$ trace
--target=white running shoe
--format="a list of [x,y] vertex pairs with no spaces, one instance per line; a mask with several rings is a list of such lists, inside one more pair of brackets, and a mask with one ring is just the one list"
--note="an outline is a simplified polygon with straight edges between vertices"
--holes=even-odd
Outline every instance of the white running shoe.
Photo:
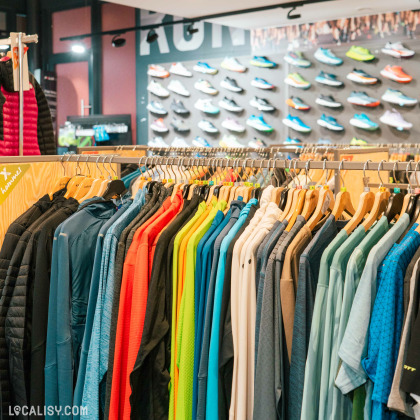
[[235,120],[231,118],[228,117],[223,121],[222,126],[228,130],[236,132],[241,133],[245,131],[245,127],[240,124]]
[[396,58],[407,58],[412,57],[415,53],[414,51],[404,47],[402,43],[398,41],[398,42],[393,43],[389,42],[387,42],[385,46],[381,51],[385,54],[389,55]]
[[179,80],[171,80],[171,81],[168,86],[168,90],[169,90],[178,94],[182,96],[189,97],[190,95],[190,93],[183,85]]
[[162,118],[160,118],[153,121],[153,123],[151,125],[151,129],[156,132],[165,133],[169,131],[169,130],[166,126]]
[[413,126],[413,124],[404,120],[402,116],[399,112],[394,109],[392,109],[392,111],[387,110],[380,118],[380,121],[383,123],[393,127],[400,131],[405,130],[410,130]]
[[160,83],[155,81],[156,80],[151,80],[147,88],[147,90],[156,96],[164,98],[168,97],[170,94],[167,89],[164,88]]
[[246,71],[247,68],[240,63],[236,58],[232,57],[225,57],[221,64],[221,67],[227,70],[238,72],[242,73]]
[[218,90],[208,81],[203,79],[199,79],[194,85],[195,89],[196,89],[204,93],[212,95],[216,95],[218,92]]
[[243,148],[244,146],[240,143],[238,142],[237,138],[233,135],[224,135],[222,139],[219,143],[220,146],[226,148]]
[[177,62],[172,64],[169,71],[172,75],[173,74],[185,77],[192,77],[192,72],[189,71],[181,62]]
[[204,131],[208,133],[210,133],[215,134],[219,132],[218,128],[211,122],[203,119],[198,123],[198,127]]
[[183,148],[190,147],[190,146],[183,138],[179,137],[175,137],[171,144],[171,147],[176,147]]
[[158,136],[156,136],[148,141],[148,146],[151,147],[169,147],[169,145],[164,141],[162,137]]
[[159,65],[151,64],[149,66],[147,74],[150,76],[160,78],[165,78],[169,77],[169,73],[163,66]]

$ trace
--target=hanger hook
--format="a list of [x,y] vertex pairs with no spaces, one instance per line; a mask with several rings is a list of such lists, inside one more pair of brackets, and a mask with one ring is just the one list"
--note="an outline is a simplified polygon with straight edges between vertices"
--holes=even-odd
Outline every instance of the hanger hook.
[[325,157],[323,160],[323,171],[324,171],[326,176],[325,181],[325,185],[327,185],[328,179],[328,170],[326,166],[327,159]]
[[117,174],[115,170],[113,169],[112,164],[112,160],[113,160],[115,156],[119,156],[117,155],[111,155],[109,163],[111,169],[115,176],[116,178],[117,176]]
[[417,185],[417,188],[420,188],[420,186],[419,181],[417,176],[418,166],[420,163],[420,162],[419,160],[416,164],[415,169],[415,177]]
[[383,181],[381,177],[380,172],[383,166],[383,163],[387,161],[385,160],[381,160],[378,166],[378,176],[380,180],[380,188],[383,187]]
[[400,161],[401,160],[396,160],[398,161],[394,162],[393,169],[393,173],[394,183],[397,183],[396,172],[396,167]]
[[78,155],[77,160],[76,171],[76,175],[79,175],[79,170],[80,172],[81,175],[81,169],[79,165],[79,161],[81,157],[81,155]]
[[312,180],[309,174],[310,167],[310,163],[312,160],[313,159],[308,159],[307,163],[306,161],[305,169],[305,173],[306,179],[305,177],[306,185],[308,185],[307,178],[309,177],[311,183],[312,181]]
[[103,177],[103,173],[101,169],[99,168],[98,163],[99,160],[101,156],[99,155],[97,159],[96,160],[96,166],[101,175],[101,177]]
[[87,155],[87,159],[85,163],[86,163],[86,167],[88,172],[88,177],[91,177],[91,173],[90,168],[88,164],[90,156],[91,155]]
[[111,175],[111,174],[107,168],[105,164],[107,156],[108,155],[103,155],[103,159],[102,163],[104,168],[108,174],[109,178],[113,177]]
[[410,160],[408,163],[408,165],[406,167],[406,174],[408,181],[410,189],[410,191],[413,189],[412,186],[410,179],[410,175],[409,172],[411,169],[411,163],[415,161],[414,160]]
[[[369,162],[372,162],[372,160],[368,159],[365,163],[363,167],[363,177],[366,178],[366,176],[365,172],[367,168]],[[378,174],[379,172],[379,166],[378,168]]]
[[345,188],[345,184],[344,179],[342,176],[341,172],[343,165],[344,161],[347,161],[347,159],[342,159],[340,162],[338,170],[339,174],[339,178],[340,178],[342,183],[342,187]]

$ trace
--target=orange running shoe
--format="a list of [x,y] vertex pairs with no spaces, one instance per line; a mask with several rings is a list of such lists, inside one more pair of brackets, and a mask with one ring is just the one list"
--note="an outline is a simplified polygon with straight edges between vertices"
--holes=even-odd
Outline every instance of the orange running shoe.
[[407,74],[403,71],[401,66],[394,66],[388,65],[380,72],[382,76],[391,80],[401,83],[408,83],[412,81],[412,76],[411,76]]

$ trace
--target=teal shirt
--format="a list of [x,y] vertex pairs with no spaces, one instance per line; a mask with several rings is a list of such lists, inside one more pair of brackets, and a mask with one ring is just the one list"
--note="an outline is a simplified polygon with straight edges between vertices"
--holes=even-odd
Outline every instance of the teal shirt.
[[304,388],[301,418],[303,420],[318,420],[320,393],[320,379],[322,371],[322,361],[325,327],[325,310],[327,302],[329,282],[330,267],[335,253],[348,237],[346,231],[342,229],[322,254],[313,315],[309,344],[305,373]]
[[337,250],[332,261],[330,269],[329,283],[326,310],[324,308],[325,318],[325,327],[322,362],[319,415],[318,419],[347,419],[351,414],[351,402],[340,393],[336,393],[335,396],[339,401],[337,414],[332,412],[332,406],[334,390],[334,380],[338,365],[338,343],[337,339],[338,333],[340,316],[342,307],[342,301],[347,265],[350,255],[363,239],[366,235],[364,226],[358,226]]

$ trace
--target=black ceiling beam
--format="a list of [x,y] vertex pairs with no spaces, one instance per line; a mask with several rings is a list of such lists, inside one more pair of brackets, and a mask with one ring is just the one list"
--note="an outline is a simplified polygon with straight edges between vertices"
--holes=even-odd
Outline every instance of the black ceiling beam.
[[94,33],[91,33],[60,38],[60,41],[74,41],[95,36],[112,35],[122,34],[133,31],[147,30],[156,29],[160,27],[177,25],[178,24],[190,24],[195,22],[204,21],[220,18],[265,11],[280,8],[285,9],[299,7],[309,4],[329,2],[335,0],[306,0],[304,1],[294,1],[280,4],[270,5],[253,8],[245,9],[202,16],[190,18],[185,18],[181,20],[164,22],[156,24],[144,25],[118,29]]

